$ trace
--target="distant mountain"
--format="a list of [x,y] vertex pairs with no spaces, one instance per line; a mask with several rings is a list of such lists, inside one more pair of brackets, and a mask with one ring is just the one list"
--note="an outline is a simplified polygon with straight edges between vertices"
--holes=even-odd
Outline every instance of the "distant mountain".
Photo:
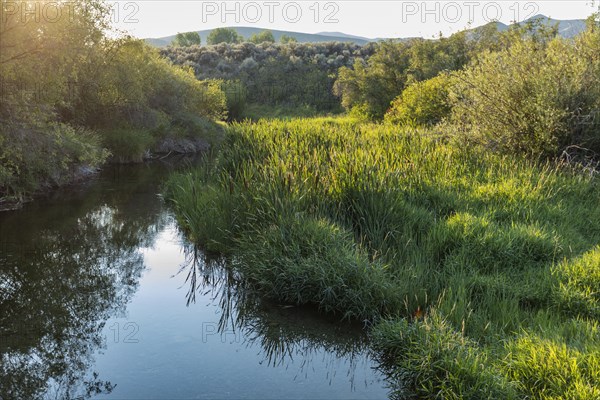
[[586,20],[556,20],[540,14],[541,15],[536,15],[521,23],[522,24],[529,22],[539,22],[544,25],[549,27],[558,26],[558,32],[561,37],[568,38],[572,38],[576,36],[582,32],[586,29]]
[[351,35],[340,32],[320,32],[316,35],[324,36],[340,38],[341,37],[351,39],[355,39],[367,41],[372,41],[376,39],[371,39],[359,36]]
[[[333,41],[346,42],[353,42],[361,45],[373,41],[370,39],[348,35],[341,33],[320,33],[314,34],[288,31],[274,30],[270,29],[276,41],[278,41],[283,34],[295,38],[299,43],[312,42],[329,42]],[[150,44],[157,47],[164,47],[170,44],[176,36],[174,35],[158,38],[148,38],[144,40]],[[240,35],[247,39],[254,34],[264,31],[264,28],[244,27],[231,27]],[[206,39],[212,30],[200,30],[202,31],[197,31],[201,37],[202,44],[206,44]]]
[[[333,41],[346,42],[352,42],[361,45],[371,42],[386,40],[385,38],[376,38],[372,39],[348,34],[340,32],[322,32],[314,34],[298,32],[275,30],[270,30],[273,34],[277,42],[283,34],[295,38],[299,43],[314,42],[329,42]],[[558,20],[552,19],[543,15],[536,15],[518,24],[522,25],[531,21],[537,21],[546,26],[558,26],[559,35],[565,38],[570,38],[574,37],[586,29],[586,20]],[[148,43],[157,47],[164,47],[170,44],[176,36],[174,35],[158,38],[151,38],[143,39]],[[232,27],[237,33],[247,39],[254,34],[258,33],[265,30],[264,28],[246,27]],[[206,40],[212,29],[197,31],[202,38],[202,44],[206,44]],[[510,26],[500,22],[491,22],[485,26],[494,23],[499,31],[506,31]],[[477,27],[471,30],[476,31],[483,27]],[[400,40],[407,40],[411,38],[396,38]]]

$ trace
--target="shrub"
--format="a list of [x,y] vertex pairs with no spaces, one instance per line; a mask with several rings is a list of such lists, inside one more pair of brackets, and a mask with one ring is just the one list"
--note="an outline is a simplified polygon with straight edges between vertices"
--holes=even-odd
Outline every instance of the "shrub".
[[7,197],[21,197],[25,194],[35,192],[46,187],[59,185],[67,183],[77,176],[78,168],[85,167],[93,169],[102,164],[109,154],[101,147],[98,135],[91,131],[83,128],[78,128],[65,124],[49,122],[39,122],[35,124],[27,123],[13,123],[0,126],[0,143],[11,144],[0,146],[0,198]]
[[227,118],[230,120],[238,120],[242,118],[247,106],[247,90],[244,84],[240,80],[234,81],[225,81],[222,88],[226,96],[227,110]]
[[414,83],[406,88],[401,95],[392,101],[391,106],[384,117],[386,121],[392,123],[414,126],[433,125],[439,122],[450,114],[451,108],[448,100],[449,90],[451,83],[450,75],[442,74],[425,81]]
[[516,38],[508,48],[497,52],[484,52],[465,70],[456,74],[456,84],[451,96],[454,120],[464,126],[467,138],[483,144],[488,148],[509,152],[517,152],[535,156],[555,156],[570,145],[595,147],[598,142],[596,131],[599,122],[593,116],[600,103],[600,60],[589,52],[600,52],[598,32],[591,28],[586,33],[572,41],[556,38],[547,43],[528,36]]
[[148,151],[153,144],[154,140],[150,133],[144,130],[137,130],[130,128],[115,128],[102,132],[102,140],[104,144],[111,152],[114,161],[119,163],[136,162],[141,162],[147,155]]

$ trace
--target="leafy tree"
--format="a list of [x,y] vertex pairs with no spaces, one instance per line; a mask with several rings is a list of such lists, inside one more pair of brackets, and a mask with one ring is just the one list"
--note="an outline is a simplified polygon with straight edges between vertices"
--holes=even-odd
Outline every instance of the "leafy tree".
[[0,85],[2,89],[0,105],[0,203],[7,197],[12,201],[18,201],[25,195],[40,189],[69,182],[83,166],[95,168],[107,158],[104,130],[122,128],[132,133],[132,140],[138,143],[150,143],[160,133],[166,133],[177,126],[191,135],[194,130],[189,114],[211,119],[222,117],[225,107],[224,95],[216,82],[199,82],[189,66],[176,67],[142,42],[125,37],[110,39],[110,8],[101,0],[79,0],[75,2],[58,2],[52,6],[60,9],[55,13],[60,17],[51,19],[29,14],[24,22],[20,10],[31,6],[30,2],[0,2]]
[[175,46],[186,47],[194,45],[201,45],[201,38],[198,32],[187,32],[185,33],[178,33],[172,43]]
[[243,37],[236,32],[234,28],[216,28],[210,32],[207,38],[207,42],[209,45],[213,45],[221,43],[239,43],[243,41]]
[[248,41],[257,44],[263,43],[265,42],[272,43],[276,42],[272,32],[269,30],[264,30],[256,34],[251,35]]
[[282,36],[281,34],[280,40],[279,38],[280,43],[284,44],[293,43],[297,43],[298,41],[296,38],[285,34],[283,34]]
[[347,110],[356,106],[360,106],[362,111],[372,117],[381,118],[387,110],[391,101],[403,90],[406,84],[408,69],[410,65],[410,55],[409,51],[410,45],[404,42],[385,41],[378,44],[374,55],[370,57],[367,63],[360,59],[355,61],[353,69],[342,67],[339,71],[337,80],[334,85],[334,93],[341,98],[342,104]]
[[353,69],[347,68],[340,68],[334,88],[335,92],[341,99],[342,105],[348,110],[358,106],[361,114],[369,115],[373,118],[381,118],[389,108],[391,101],[399,95],[408,85],[435,77],[442,71],[451,71],[460,69],[468,63],[479,47],[478,39],[490,42],[494,34],[491,28],[487,28],[477,35],[469,38],[466,32],[460,32],[447,38],[441,37],[435,40],[415,39],[408,41],[386,41],[378,44],[374,54],[366,63],[362,60],[356,60]]

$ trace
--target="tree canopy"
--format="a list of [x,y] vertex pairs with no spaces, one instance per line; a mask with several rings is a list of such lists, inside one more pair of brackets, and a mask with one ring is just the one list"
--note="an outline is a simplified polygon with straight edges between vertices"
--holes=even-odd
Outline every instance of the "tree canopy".
[[248,41],[254,43],[259,44],[264,42],[268,42],[272,43],[276,42],[272,32],[269,30],[264,30],[260,32],[252,35],[251,35]]
[[172,43],[175,46],[186,47],[194,45],[201,45],[201,38],[198,32],[187,32],[185,33],[178,33]]
[[236,32],[234,28],[216,28],[210,32],[207,38],[207,44],[212,45],[223,43],[239,43],[243,41],[243,37]]

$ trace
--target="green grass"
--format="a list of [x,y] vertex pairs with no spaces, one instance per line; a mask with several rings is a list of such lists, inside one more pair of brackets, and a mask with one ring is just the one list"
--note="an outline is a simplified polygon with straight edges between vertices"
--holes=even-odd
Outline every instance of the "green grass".
[[[248,119],[252,121],[257,121],[261,119],[287,119],[317,117],[327,113],[320,111],[309,105],[299,105],[295,106],[289,105],[284,105],[276,106],[265,104],[259,104],[251,103],[246,106],[241,114],[240,120]],[[342,112],[342,109],[331,111],[329,114],[338,114]]]
[[347,118],[315,118],[235,124],[230,127],[220,151],[200,169],[173,176],[164,190],[188,236],[208,250],[229,255],[232,264],[263,296],[295,304],[312,304],[339,317],[372,321],[374,343],[390,375],[398,379],[395,397],[446,398],[530,398],[534,399],[597,398],[600,355],[597,323],[600,316],[600,196],[598,179],[569,169],[459,146],[433,131],[363,123]]

